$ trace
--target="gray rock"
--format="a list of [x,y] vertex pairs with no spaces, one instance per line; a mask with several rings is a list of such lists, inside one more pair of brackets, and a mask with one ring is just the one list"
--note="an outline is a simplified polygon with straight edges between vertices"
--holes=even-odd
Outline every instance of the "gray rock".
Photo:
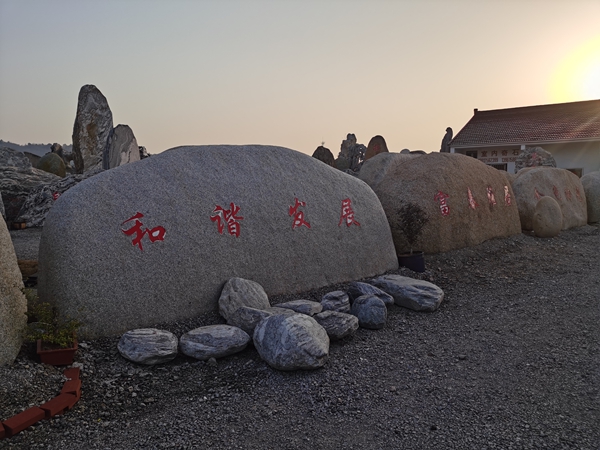
[[139,151],[139,159],[141,160],[149,157],[150,156],[147,151],[147,150],[144,146],[140,146],[138,147]]
[[335,165],[335,162],[334,157],[331,151],[323,146],[319,146],[315,151],[312,156],[312,157],[317,159],[332,167],[336,166]]
[[324,309],[321,303],[308,300],[301,299],[278,304],[277,307],[282,308],[289,309],[295,311],[295,312],[312,316],[319,313]]
[[0,148],[0,191],[5,209],[6,221],[11,222],[16,221],[22,207],[32,190],[41,184],[47,184],[62,179],[55,175],[33,168],[27,158],[20,152],[7,148]]
[[27,321],[25,313],[27,309],[27,301],[21,290],[24,287],[15,252],[6,224],[3,219],[0,219],[0,344],[0,366],[6,364],[12,364],[20,351],[22,343],[22,333]]
[[600,171],[593,171],[581,177],[581,181],[585,194],[587,206],[588,223],[596,223],[600,222]]
[[84,174],[72,174],[64,178],[60,178],[54,181],[40,184],[31,190],[25,199],[17,216],[16,221],[25,222],[27,227],[43,227],[47,214],[55,203],[66,191],[82,181],[101,172],[101,168],[88,171]]
[[541,166],[550,167],[556,167],[556,162],[552,154],[540,147],[526,147],[518,156],[515,162],[515,173],[524,168],[531,167],[537,167]]
[[237,353],[245,349],[251,339],[249,335],[239,328],[227,325],[211,325],[197,328],[188,332],[181,336],[180,341],[180,350],[186,355],[196,359],[205,361],[211,358],[220,358]]
[[313,317],[326,331],[331,340],[338,340],[353,335],[359,327],[359,321],[357,317],[353,315],[335,311],[328,310],[315,315]]
[[237,327],[241,329],[250,335],[252,335],[257,324],[262,320],[273,315],[281,314],[288,315],[296,314],[293,310],[283,308],[271,307],[264,309],[259,309],[243,306],[238,309],[230,317],[227,324]]
[[39,161],[36,166],[37,169],[56,175],[62,178],[66,176],[66,166],[63,159],[59,155],[51,152],[44,155]]
[[108,140],[108,144],[104,152],[103,159],[103,169],[108,170],[131,162],[140,161],[140,150],[132,130],[128,125],[119,124],[114,129]]
[[546,238],[550,238],[558,236],[562,228],[563,222],[563,216],[560,206],[556,200],[551,197],[543,196],[537,203],[534,213],[532,223],[533,231],[537,237]]
[[350,313],[350,303],[348,294],[342,291],[333,291],[324,295],[321,300],[321,304],[324,311],[335,311],[343,313]]
[[85,85],[80,89],[72,139],[73,145],[73,155],[76,173],[82,173],[102,166],[103,156],[113,129],[112,114],[107,101],[103,94],[93,85]]
[[219,311],[222,317],[229,322],[238,309],[244,306],[256,309],[265,309],[271,306],[266,293],[261,285],[253,281],[240,278],[231,278],[225,284],[223,288],[218,302],[219,306]]
[[437,286],[429,282],[393,274],[391,275],[384,275],[373,280],[372,284],[378,287],[389,294],[393,297],[396,305],[408,308],[417,311],[423,311],[430,312],[434,311],[438,308],[444,297],[444,292]]
[[356,298],[365,295],[370,295],[375,296],[381,299],[387,307],[394,305],[394,301],[393,297],[380,289],[376,287],[366,283],[360,282],[351,282],[348,288],[348,295],[352,303]]
[[0,215],[6,222],[6,215],[4,206],[1,194],[0,197]]
[[387,320],[387,308],[383,300],[376,296],[367,294],[357,298],[352,302],[351,314],[358,318],[359,327],[373,329],[381,329],[384,327]]
[[139,329],[129,331],[123,334],[117,346],[118,350],[123,357],[133,362],[148,365],[152,365],[164,363],[172,360],[177,356],[178,348],[178,339],[174,334],[167,331],[149,328]]
[[281,370],[315,369],[323,366],[329,357],[329,338],[325,329],[309,316],[296,313],[292,315],[274,315],[260,322],[255,329],[253,337],[254,344],[259,354],[271,367]]
[[[349,280],[375,276],[398,267],[385,214],[372,190],[360,180],[347,176],[307,155],[280,147],[260,146],[206,146],[178,148],[98,174],[64,193],[47,214],[40,246],[38,288],[41,295],[84,323],[79,335],[86,338],[121,333],[129,329],[193,317],[203,312],[216,310],[224,283],[234,276],[258,282],[268,295],[293,294]],[[300,211],[311,228],[300,224]]]

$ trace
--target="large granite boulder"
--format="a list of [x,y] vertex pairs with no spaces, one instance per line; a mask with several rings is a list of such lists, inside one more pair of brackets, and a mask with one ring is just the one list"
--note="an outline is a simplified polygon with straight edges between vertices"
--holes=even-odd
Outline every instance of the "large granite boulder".
[[177,356],[178,350],[178,339],[174,334],[168,331],[151,328],[132,330],[124,333],[117,344],[117,348],[120,354],[125,358],[133,362],[146,365],[154,365],[164,363],[172,360]]
[[600,171],[595,171],[582,176],[581,181],[586,197],[587,205],[588,223],[595,223],[600,222]]
[[210,325],[191,330],[180,337],[180,350],[186,355],[196,359],[205,361],[211,358],[220,358],[237,353],[245,349],[251,339],[247,333],[236,327],[228,325]]
[[82,173],[103,166],[103,156],[113,129],[112,113],[105,97],[95,85],[84,85],[79,92],[77,109],[72,138],[73,146],[73,155],[76,173]]
[[364,162],[359,173],[359,178],[368,184],[374,191],[381,181],[386,178],[386,173],[391,169],[404,162],[418,157],[418,155],[413,155],[409,152],[405,153],[394,153],[382,152],[364,161]]
[[36,166],[37,169],[62,177],[66,177],[66,166],[63,159],[57,153],[49,152],[42,157],[38,162]]
[[97,168],[82,174],[73,174],[69,175],[64,178],[58,178],[53,181],[40,184],[30,190],[21,206],[19,213],[17,214],[16,221],[25,223],[27,228],[34,227],[42,227],[45,222],[46,215],[52,207],[57,199],[69,189],[84,180],[101,172],[102,168]]
[[[381,180],[371,185],[381,202],[389,221],[397,253],[401,254],[411,250],[408,241],[402,230],[402,208],[410,204],[416,204],[429,218],[414,246],[428,254],[477,245],[489,239],[510,236],[521,232],[519,216],[511,186],[501,172],[475,159],[464,155],[435,152],[406,158],[403,154],[390,159]],[[379,155],[366,162],[361,171],[371,162],[383,156]]]
[[82,321],[81,335],[87,337],[121,333],[125,330],[190,317],[216,308],[224,283],[234,276],[259,282],[268,295],[297,293],[328,285],[377,275],[398,267],[388,223],[377,197],[366,184],[334,169],[307,155],[286,148],[265,146],[204,146],[173,149],[134,164],[128,164],[101,173],[70,189],[56,201],[46,218],[40,245],[38,289],[42,299],[57,304],[66,313]]
[[552,154],[540,147],[526,147],[526,149],[521,152],[516,159],[515,164],[515,173],[518,173],[521,169],[529,167],[556,167],[556,162]]
[[325,329],[312,318],[303,314],[294,314],[292,315],[274,315],[260,322],[255,329],[253,337],[254,344],[260,356],[272,367],[279,370],[315,369],[323,366],[329,357],[329,347],[330,341]]
[[433,312],[438,309],[444,297],[444,292],[436,285],[427,281],[414,279],[399,275],[392,274],[388,275],[384,275],[373,280],[372,284],[391,295],[394,299],[396,305],[417,311]]
[[112,133],[109,137],[108,142],[103,157],[103,169],[108,170],[131,162],[140,161],[140,150],[132,130],[128,125],[119,124],[114,128]]
[[55,175],[33,168],[28,158],[18,151],[6,147],[0,149],[0,192],[3,202],[5,210],[6,221],[11,222],[16,221],[21,209],[27,198],[33,189],[42,184],[48,184],[62,179]]
[[381,136],[377,135],[370,140],[366,150],[364,160],[365,162],[370,159],[379,154],[389,152],[387,146],[385,139]]
[[587,207],[585,191],[578,176],[567,170],[549,167],[532,167],[520,170],[513,182],[513,187],[520,217],[521,225],[524,230],[532,230],[536,205],[543,196],[549,196],[555,199],[561,208],[563,219],[562,230],[587,225]]
[[3,219],[0,219],[0,344],[0,365],[13,363],[20,350],[22,343],[22,334],[27,321],[25,313],[27,309],[27,301],[21,289],[24,287],[15,252],[6,224]]
[[547,196],[543,196],[537,203],[535,208],[532,222],[532,226],[535,236],[543,238],[550,238],[558,236],[562,228],[563,220],[562,212],[559,204],[554,198]]

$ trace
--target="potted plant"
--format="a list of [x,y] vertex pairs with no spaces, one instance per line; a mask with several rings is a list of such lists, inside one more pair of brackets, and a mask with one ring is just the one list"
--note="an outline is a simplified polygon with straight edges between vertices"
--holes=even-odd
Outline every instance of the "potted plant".
[[76,336],[77,329],[82,325],[77,320],[68,318],[64,320],[61,320],[55,307],[46,302],[40,302],[36,295],[32,293],[32,290],[24,290],[25,294],[28,299],[28,323],[25,332],[25,338],[29,341],[37,343],[37,353],[40,357],[42,363],[54,365],[68,365],[72,364],[75,353],[78,347]]
[[397,229],[401,231],[409,245],[410,253],[398,254],[399,264],[416,272],[425,272],[424,251],[413,250],[413,248],[423,230],[424,227],[429,220],[427,213],[416,203],[405,203],[398,211],[397,215],[398,219],[396,222]]

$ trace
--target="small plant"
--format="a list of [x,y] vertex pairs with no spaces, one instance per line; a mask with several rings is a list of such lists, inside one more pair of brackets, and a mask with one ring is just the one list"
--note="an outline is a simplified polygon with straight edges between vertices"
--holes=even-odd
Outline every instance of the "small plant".
[[427,213],[416,203],[407,203],[402,206],[397,213],[398,219],[398,228],[404,235],[410,247],[410,254],[413,255],[413,247],[423,230],[423,228],[429,220]]
[[55,307],[46,302],[40,302],[37,296],[33,293],[31,289],[25,289],[23,291],[28,300],[28,310],[26,314],[28,317],[28,323],[25,332],[25,338],[29,341],[34,342],[41,339],[44,344],[64,348],[71,347],[76,337],[76,333],[81,324],[80,322],[74,319],[61,320]]

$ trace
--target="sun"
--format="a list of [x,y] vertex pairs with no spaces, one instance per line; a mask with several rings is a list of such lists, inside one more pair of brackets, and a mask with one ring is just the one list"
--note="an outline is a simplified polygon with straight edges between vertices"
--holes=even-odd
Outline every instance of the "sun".
[[574,51],[561,61],[555,72],[551,82],[551,96],[554,101],[559,102],[568,102],[582,100],[587,100],[600,99],[600,35],[596,36],[582,45],[574,49]]

